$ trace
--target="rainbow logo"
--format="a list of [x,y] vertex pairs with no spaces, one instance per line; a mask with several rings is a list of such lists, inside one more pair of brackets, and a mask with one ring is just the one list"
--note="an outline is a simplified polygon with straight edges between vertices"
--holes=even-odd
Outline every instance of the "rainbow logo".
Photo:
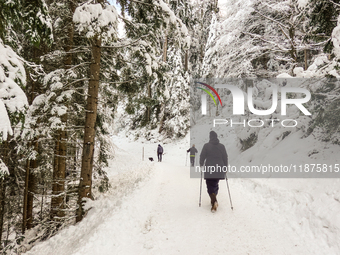
[[[214,88],[207,84],[200,82],[194,82],[205,86],[211,90],[212,90],[219,100],[219,101],[222,107],[222,102],[220,97],[219,95]],[[206,92],[213,100],[216,106],[217,106],[217,103],[211,92],[206,89],[199,87],[195,87],[202,90]]]

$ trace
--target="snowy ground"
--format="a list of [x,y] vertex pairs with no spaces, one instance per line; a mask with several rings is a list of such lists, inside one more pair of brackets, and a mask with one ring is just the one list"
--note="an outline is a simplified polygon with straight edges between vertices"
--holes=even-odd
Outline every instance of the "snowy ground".
[[[50,239],[35,246],[28,254],[82,254],[196,254],[340,254],[340,219],[339,180],[331,179],[229,179],[234,211],[231,210],[225,181],[220,183],[219,204],[218,211],[214,214],[210,212],[209,198],[204,188],[202,194],[202,207],[198,207],[199,193],[199,179],[189,179],[189,168],[185,166],[186,158],[186,151],[189,147],[189,138],[174,144],[164,144],[165,153],[163,162],[142,161],[142,148],[144,147],[146,157],[155,157],[157,143],[147,144],[128,142],[124,137],[113,137],[116,147],[116,156],[108,170],[112,187],[109,192],[91,203],[92,208],[84,220],[77,225],[69,227]],[[230,156],[230,160],[238,160],[233,151]]]

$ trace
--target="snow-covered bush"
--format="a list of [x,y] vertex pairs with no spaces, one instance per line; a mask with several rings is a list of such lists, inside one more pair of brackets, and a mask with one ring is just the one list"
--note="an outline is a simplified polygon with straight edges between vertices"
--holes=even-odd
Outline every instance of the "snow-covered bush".
[[8,46],[4,45],[0,38],[0,120],[1,118],[0,127],[0,133],[2,139],[5,140],[7,139],[7,135],[14,135],[11,126],[11,117],[14,122],[17,122],[14,115],[20,113],[24,113],[25,109],[28,105],[27,98],[25,94],[21,88],[26,84],[26,73],[21,58]]

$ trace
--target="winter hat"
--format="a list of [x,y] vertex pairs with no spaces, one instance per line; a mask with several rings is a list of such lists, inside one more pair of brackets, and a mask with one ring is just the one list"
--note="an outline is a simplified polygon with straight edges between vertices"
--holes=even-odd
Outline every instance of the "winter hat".
[[217,133],[213,131],[210,131],[209,136],[210,140],[215,139],[217,139]]

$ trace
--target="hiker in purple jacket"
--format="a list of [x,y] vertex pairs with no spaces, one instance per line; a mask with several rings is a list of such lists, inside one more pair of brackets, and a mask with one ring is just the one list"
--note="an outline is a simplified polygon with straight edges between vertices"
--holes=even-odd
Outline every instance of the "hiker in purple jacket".
[[158,143],[157,154],[158,158],[158,162],[161,162],[162,160],[163,151],[163,147],[159,144]]
[[209,195],[211,199],[212,211],[216,211],[218,205],[216,197],[218,193],[219,185],[219,180],[226,178],[226,172],[228,165],[228,156],[224,145],[220,143],[217,137],[217,132],[211,131],[209,135],[209,142],[204,145],[200,155],[200,166],[205,166],[204,177],[206,181],[207,189]]

